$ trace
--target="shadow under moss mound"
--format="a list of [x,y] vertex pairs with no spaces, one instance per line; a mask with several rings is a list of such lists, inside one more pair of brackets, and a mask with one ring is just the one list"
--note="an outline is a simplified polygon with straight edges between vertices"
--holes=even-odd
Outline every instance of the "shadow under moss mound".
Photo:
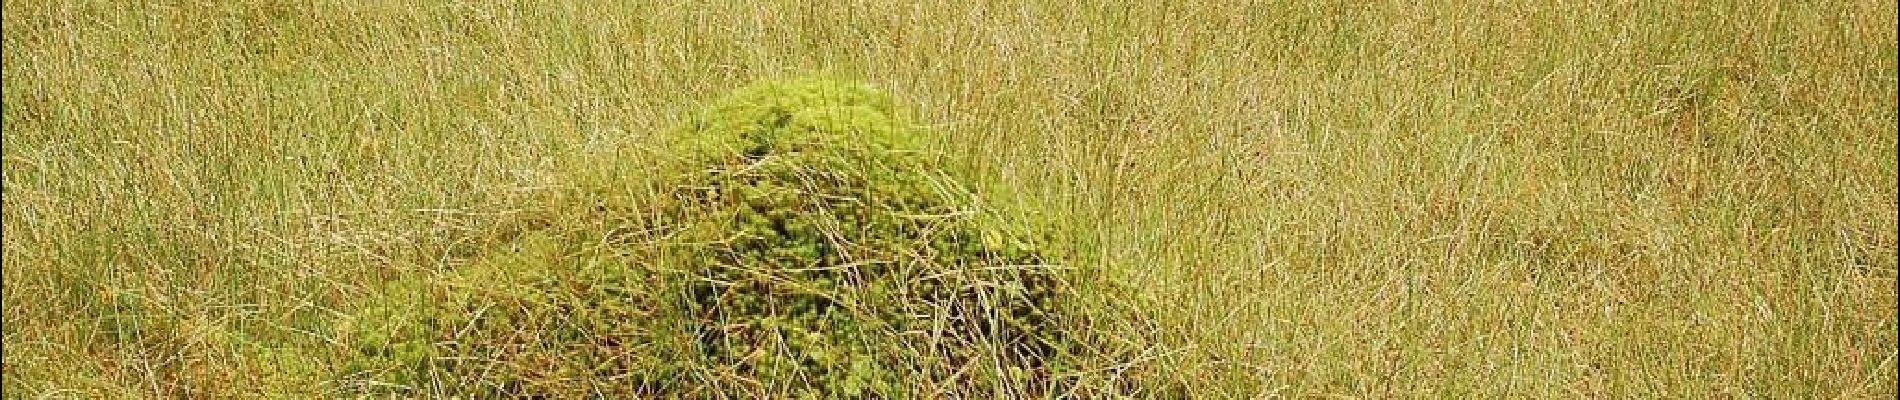
[[888,99],[864,86],[807,80],[755,85],[716,102],[676,134],[677,173],[654,208],[659,214],[636,228],[597,234],[527,235],[527,253],[498,253],[427,286],[392,290],[351,319],[345,336],[357,346],[344,380],[363,390],[475,392],[521,395],[807,395],[823,397],[877,397],[1047,395],[1064,393],[1074,355],[1084,344],[1062,302],[1069,290],[1062,272],[1045,264],[1044,256],[1004,228],[981,218],[972,196],[916,152],[918,130],[895,113]]

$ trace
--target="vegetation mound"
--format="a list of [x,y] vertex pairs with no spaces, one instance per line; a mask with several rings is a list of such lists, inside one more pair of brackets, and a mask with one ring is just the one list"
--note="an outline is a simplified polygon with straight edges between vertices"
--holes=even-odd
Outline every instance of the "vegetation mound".
[[348,320],[344,337],[354,345],[342,380],[357,390],[480,393],[559,396],[626,395],[664,396],[747,395],[842,397],[1049,395],[1074,387],[1072,361],[1084,338],[1064,327],[1077,326],[1062,303],[1069,289],[1062,273],[1020,235],[984,217],[972,196],[915,150],[919,129],[903,120],[888,98],[864,86],[815,79],[753,85],[715,103],[682,128],[673,147],[682,165],[652,208],[658,215],[607,233],[552,230],[521,235],[515,248],[489,254],[441,279],[398,282]]

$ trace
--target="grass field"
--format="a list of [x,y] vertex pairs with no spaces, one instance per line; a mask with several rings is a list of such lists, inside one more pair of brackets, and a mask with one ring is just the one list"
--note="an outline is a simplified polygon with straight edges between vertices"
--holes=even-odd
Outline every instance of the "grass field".
[[[1132,397],[1650,397],[1893,398],[1896,394],[1897,119],[1896,8],[1894,1],[1332,2],[725,2],[680,6],[644,2],[118,1],[5,1],[4,28],[4,397],[338,395],[319,366],[272,351],[331,340],[323,322],[354,311],[390,281],[429,279],[515,241],[507,233],[594,201],[572,189],[637,179],[666,152],[655,144],[703,104],[755,81],[817,75],[870,84],[939,133],[926,144],[1000,215],[1053,228],[1070,267],[1102,272],[1121,284],[1079,289],[1123,296],[1132,322],[1089,327],[1139,350],[1122,365],[1089,372],[1128,377]],[[572,216],[557,225],[576,237],[605,234],[611,224]]]

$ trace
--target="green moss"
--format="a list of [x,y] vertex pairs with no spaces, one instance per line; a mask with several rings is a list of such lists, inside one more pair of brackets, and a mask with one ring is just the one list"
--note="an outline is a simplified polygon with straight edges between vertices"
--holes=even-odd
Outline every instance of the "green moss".
[[712,104],[692,118],[685,130],[676,136],[686,142],[675,146],[697,163],[724,164],[738,161],[738,157],[758,157],[763,155],[814,152],[830,152],[830,158],[842,160],[863,160],[880,158],[890,151],[914,151],[919,131],[903,123],[890,98],[868,86],[815,79],[804,79],[779,82],[767,82],[742,89]]
[[959,393],[976,396],[1051,394],[1064,385],[1062,363],[1079,343],[1059,303],[1069,288],[1039,252],[1001,227],[985,226],[971,195],[916,150],[921,131],[896,113],[889,99],[866,86],[814,80],[759,84],[718,100],[674,134],[678,167],[645,219],[600,214],[597,219],[644,222],[603,232],[559,229],[524,235],[512,249],[494,252],[443,276],[396,282],[339,326],[353,348],[343,370],[351,391],[569,396],[702,396],[709,393],[812,397],[912,397]]
[[339,325],[340,337],[354,350],[342,362],[344,391],[377,393],[530,394],[558,397],[581,397],[601,393],[634,396],[653,393],[679,374],[674,360],[685,343],[667,343],[680,330],[655,323],[673,319],[656,316],[664,286],[646,268],[625,264],[618,257],[578,253],[571,242],[543,234],[527,234],[512,248],[491,253],[446,275],[395,281]]
[[[980,227],[970,215],[978,211],[959,185],[930,168],[912,146],[920,132],[891,116],[889,102],[860,86],[801,81],[755,87],[714,105],[689,134],[715,146],[692,153],[711,165],[684,178],[673,213],[689,240],[708,244],[683,249],[690,296],[681,307],[693,311],[702,363],[729,366],[737,373],[765,378],[754,388],[774,392],[808,392],[825,396],[877,393],[886,396],[911,395],[908,390],[940,385],[984,392],[996,390],[1040,390],[1054,383],[1044,362],[1064,344],[1050,315],[1061,283],[1036,252],[1024,246],[998,246],[1003,230]],[[967,366],[983,366],[983,371],[959,374]],[[998,365],[1023,373],[993,373]]]

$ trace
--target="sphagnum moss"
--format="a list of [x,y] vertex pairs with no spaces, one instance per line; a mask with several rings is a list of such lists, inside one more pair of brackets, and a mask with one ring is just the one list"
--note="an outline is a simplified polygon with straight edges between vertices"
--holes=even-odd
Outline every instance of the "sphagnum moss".
[[433,287],[395,287],[345,324],[358,349],[343,371],[366,390],[428,390],[523,395],[647,395],[760,394],[826,397],[906,397],[951,393],[978,395],[1050,395],[1073,383],[1060,378],[1083,339],[1064,329],[1065,280],[1036,250],[1018,240],[1000,240],[1009,230],[979,222],[972,197],[915,150],[920,129],[904,121],[884,95],[865,86],[821,80],[796,80],[753,85],[716,102],[675,133],[679,175],[671,186],[672,197],[642,232],[662,232],[660,243],[599,251],[538,234],[524,235],[523,251],[493,253]]

